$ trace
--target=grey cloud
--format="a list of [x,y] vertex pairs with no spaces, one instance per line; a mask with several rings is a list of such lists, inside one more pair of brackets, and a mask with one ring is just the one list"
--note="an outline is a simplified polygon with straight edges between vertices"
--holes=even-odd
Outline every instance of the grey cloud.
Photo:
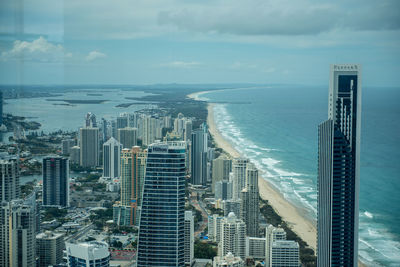
[[210,33],[211,32],[238,35],[313,35],[338,29],[363,30],[377,31],[382,30],[400,30],[400,1],[376,1],[372,0],[358,1],[351,3],[343,1],[335,2],[335,4],[313,3],[309,1],[253,1],[239,2],[231,0],[231,2],[223,1],[218,6],[208,6],[185,8],[175,11],[159,11],[158,20],[159,25],[173,25],[182,30]]

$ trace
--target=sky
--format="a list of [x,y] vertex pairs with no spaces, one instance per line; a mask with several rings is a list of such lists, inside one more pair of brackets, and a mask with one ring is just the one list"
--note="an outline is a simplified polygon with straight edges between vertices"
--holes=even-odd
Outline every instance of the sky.
[[357,63],[362,65],[362,85],[400,87],[400,0],[339,0],[335,1],[317,0],[111,0],[1,0],[0,5],[0,84],[41,84],[45,85],[60,84],[148,84],[171,83],[234,83],[327,85],[329,78],[329,65],[336,63]]

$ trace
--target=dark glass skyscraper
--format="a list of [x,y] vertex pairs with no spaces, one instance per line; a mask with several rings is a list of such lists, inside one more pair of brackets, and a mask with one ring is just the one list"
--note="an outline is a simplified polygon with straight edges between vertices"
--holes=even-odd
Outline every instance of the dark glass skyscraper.
[[208,135],[207,128],[204,124],[201,129],[196,130],[192,132],[191,140],[192,144],[191,149],[191,183],[195,185],[205,185],[207,181],[207,157],[208,139]]
[[137,267],[154,266],[184,266],[184,222],[185,190],[185,142],[154,143],[148,147],[146,170],[144,186],[138,243]]
[[69,206],[69,161],[67,158],[59,157],[47,157],[43,159],[43,205],[48,206],[58,206],[65,207]]
[[357,266],[358,258],[358,249],[359,175],[360,148],[361,112],[361,86],[360,73],[361,69],[359,65],[349,65],[332,65],[330,72],[329,113],[329,119],[319,125],[319,157],[318,180],[318,233],[317,266]]

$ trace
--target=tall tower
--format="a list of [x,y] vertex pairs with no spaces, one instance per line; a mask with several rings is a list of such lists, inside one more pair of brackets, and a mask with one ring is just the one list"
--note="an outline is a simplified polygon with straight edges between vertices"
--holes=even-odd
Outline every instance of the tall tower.
[[117,129],[117,137],[118,141],[122,144],[123,148],[127,148],[129,149],[137,145],[137,128],[124,127],[126,128]]
[[95,167],[99,165],[99,128],[93,128],[89,127],[91,128],[81,128],[80,131],[80,165],[84,167]]
[[165,142],[150,145],[148,149],[146,171],[143,193],[143,198],[139,229],[137,266],[184,266],[184,235],[185,177],[185,142]]
[[121,165],[120,167],[121,155],[122,145],[117,140],[112,137],[107,141],[107,142],[103,144],[103,177],[113,179],[118,178],[120,177],[120,173]]
[[143,189],[144,177],[146,165],[146,160],[147,156],[145,151],[136,146],[131,149],[123,149],[121,155],[121,201],[120,205],[114,205],[114,214],[115,222],[119,225],[134,225],[138,220],[138,210],[141,204],[141,198]]
[[249,162],[249,160],[244,158],[235,158],[233,161],[232,166],[232,170],[233,174],[232,178],[233,188],[233,199],[240,199],[240,195],[242,190],[246,185],[246,169],[247,165]]
[[191,174],[192,184],[197,185],[205,185],[207,178],[207,140],[206,138],[207,132],[204,131],[204,129],[199,129],[192,132],[191,143],[192,141],[191,152]]
[[258,176],[258,171],[253,163],[248,163],[246,169],[246,187],[242,190],[241,195],[242,202],[241,205],[241,219],[246,223],[247,235],[253,237],[258,237],[259,233],[259,199]]
[[194,217],[192,213],[192,211],[185,211],[185,221],[184,248],[184,252],[185,266],[191,266],[193,265],[194,257]]
[[221,239],[218,245],[218,255],[220,256],[227,255],[230,251],[235,257],[239,257],[243,260],[245,260],[246,248],[246,226],[244,222],[236,217],[236,216],[232,211],[228,216],[223,219],[221,223]]
[[357,266],[358,258],[358,220],[359,205],[358,201],[359,195],[360,141],[361,119],[361,65],[349,65],[331,65],[330,74],[328,120],[319,125],[318,203],[318,229],[317,266]]
[[217,182],[222,181],[228,181],[229,179],[229,175],[232,170],[232,160],[227,157],[227,156],[223,154],[223,155],[212,161],[212,192],[216,193],[215,192],[215,187]]
[[65,207],[69,206],[69,162],[68,158],[66,158],[55,156],[57,157],[47,157],[43,159],[42,171],[43,173],[43,205],[48,206],[58,206]]
[[3,201],[8,201],[19,198],[20,194],[19,173],[19,169],[18,162],[17,158],[13,158],[9,157],[10,158],[6,158],[0,159],[0,203]]
[[36,240],[35,241],[36,231],[36,221],[35,206],[26,203],[22,200],[19,199],[8,202],[2,202],[0,205],[0,266],[23,266],[21,267],[35,266]]

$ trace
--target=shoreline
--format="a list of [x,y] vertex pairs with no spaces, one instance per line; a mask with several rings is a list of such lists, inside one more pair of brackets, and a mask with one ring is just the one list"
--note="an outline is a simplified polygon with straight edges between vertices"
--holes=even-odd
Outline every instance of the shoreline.
[[[297,235],[311,247],[316,255],[317,239],[317,229],[316,224],[304,215],[299,212],[305,208],[297,207],[284,198],[282,194],[272,185],[265,179],[261,176],[259,176],[259,195],[264,200],[268,200],[269,203],[273,208],[277,214],[281,216],[282,220],[286,222]],[[241,154],[233,147],[231,143],[222,136],[217,127],[214,120],[214,112],[213,107],[217,104],[211,103],[207,103],[207,122],[209,129],[209,131],[213,138],[216,146],[224,150],[232,158],[241,156]],[[200,91],[202,92],[197,92],[187,95],[187,97],[201,102],[199,96],[210,91]],[[366,263],[362,262],[360,256],[358,256],[358,267],[364,267],[368,266]]]
[[[310,220],[306,218],[298,212],[298,208],[289,202],[270,184],[261,176],[259,178],[259,193],[261,198],[268,201],[273,208],[292,229],[297,234],[312,248],[316,251],[316,239],[317,231],[315,225]],[[215,104],[209,104],[207,106],[208,114],[207,119],[207,123],[209,127],[209,130],[214,139],[216,146],[219,147],[228,153],[232,157],[241,157],[240,153],[227,141],[221,135],[216,126],[214,119],[213,108]]]

